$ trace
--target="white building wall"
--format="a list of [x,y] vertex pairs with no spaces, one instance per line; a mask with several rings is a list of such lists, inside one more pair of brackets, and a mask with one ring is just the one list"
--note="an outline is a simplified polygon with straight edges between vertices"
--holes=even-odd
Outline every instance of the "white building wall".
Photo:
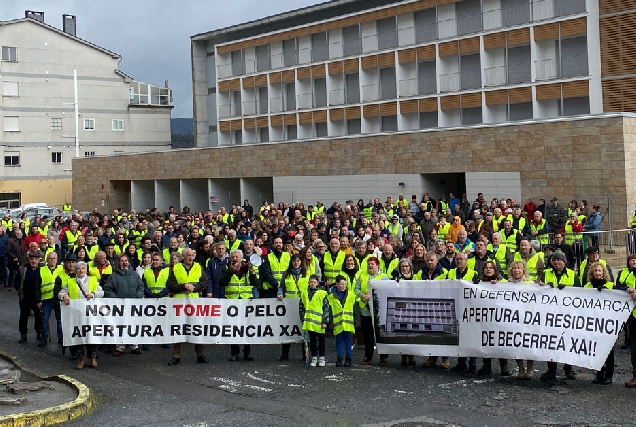
[[466,184],[466,194],[471,195],[475,195],[482,191],[486,200],[490,200],[495,197],[500,198],[514,198],[517,202],[521,202],[521,195],[520,172],[469,172],[465,174]]

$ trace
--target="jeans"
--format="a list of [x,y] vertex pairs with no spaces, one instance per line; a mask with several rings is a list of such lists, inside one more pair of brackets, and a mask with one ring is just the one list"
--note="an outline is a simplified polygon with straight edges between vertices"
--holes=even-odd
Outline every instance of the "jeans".
[[42,323],[42,337],[44,341],[48,341],[49,333],[49,321],[53,310],[56,318],[57,336],[58,340],[62,340],[63,338],[61,318],[60,306],[58,301],[54,299],[44,300],[42,302],[43,325]]
[[468,364],[471,366],[475,367],[477,363],[477,358],[475,357],[465,358],[467,357],[458,357],[457,362],[458,365],[466,365],[468,359]]
[[351,357],[352,349],[351,350],[352,344],[352,336],[351,332],[344,331],[336,335],[336,347],[337,355],[339,358],[343,357],[343,353],[347,357]]
[[311,357],[318,357],[316,356],[325,357],[325,334],[312,331],[308,331],[310,342]]

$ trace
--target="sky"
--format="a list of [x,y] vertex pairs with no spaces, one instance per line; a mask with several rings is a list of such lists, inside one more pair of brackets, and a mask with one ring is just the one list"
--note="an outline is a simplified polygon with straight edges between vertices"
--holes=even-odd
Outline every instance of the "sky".
[[192,100],[190,36],[214,30],[283,12],[320,3],[326,0],[223,0],[108,0],[1,0],[0,20],[10,20],[24,17],[24,10],[44,11],[45,23],[62,29],[62,14],[77,15],[77,36],[116,53],[122,57],[119,69],[136,80],[163,86],[166,79],[173,92],[173,106],[172,117],[192,118]]

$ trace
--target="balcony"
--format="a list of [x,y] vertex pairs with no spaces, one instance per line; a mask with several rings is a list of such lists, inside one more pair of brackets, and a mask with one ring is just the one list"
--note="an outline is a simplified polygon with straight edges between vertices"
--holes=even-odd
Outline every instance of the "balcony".
[[588,55],[564,56],[559,62],[558,58],[542,60],[535,63],[537,80],[547,80],[561,78],[569,78],[589,75],[588,60]]
[[133,81],[130,85],[129,92],[129,105],[156,106],[170,106],[172,101],[172,93],[171,89],[140,82]]
[[458,91],[460,88],[460,82],[459,73],[451,73],[447,74],[439,75],[440,83],[440,92],[445,92]]
[[484,70],[484,86],[490,87],[495,86],[510,84],[526,83],[531,81],[531,69],[530,62],[524,63],[512,64],[508,66],[500,66],[488,68]]
[[482,84],[481,83],[481,71],[463,71],[460,73],[461,81],[461,89],[464,90],[481,88]]
[[412,79],[402,80],[399,81],[399,95],[402,97],[418,96],[418,81],[417,77]]

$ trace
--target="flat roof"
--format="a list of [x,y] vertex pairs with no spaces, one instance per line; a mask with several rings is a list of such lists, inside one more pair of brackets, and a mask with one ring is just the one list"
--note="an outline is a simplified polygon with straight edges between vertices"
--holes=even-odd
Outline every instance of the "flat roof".
[[323,3],[269,16],[259,19],[191,36],[191,41],[205,41],[217,44],[233,41],[268,33],[339,17],[346,14],[350,14],[391,4],[404,2],[404,0],[332,0]]

